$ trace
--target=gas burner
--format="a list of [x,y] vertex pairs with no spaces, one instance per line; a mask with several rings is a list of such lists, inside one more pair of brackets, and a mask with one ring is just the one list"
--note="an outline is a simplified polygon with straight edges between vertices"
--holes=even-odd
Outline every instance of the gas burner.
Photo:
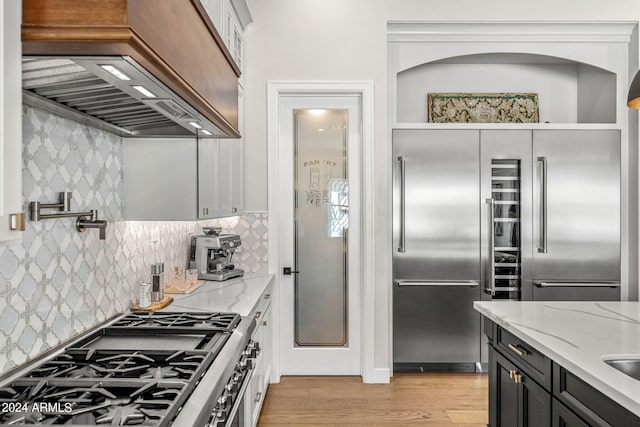
[[126,315],[113,323],[110,327],[139,328],[143,328],[147,327],[152,328],[167,327],[212,330],[231,332],[240,321],[240,315],[233,313],[159,313],[135,312]]
[[102,379],[172,379],[188,381],[195,378],[211,363],[212,356],[207,351],[151,351],[120,352],[113,350],[76,349],[69,349],[64,353],[30,371],[24,378],[58,378],[81,379],[89,378]]
[[163,427],[169,425],[188,394],[189,383],[174,381],[106,381],[98,383],[92,383],[87,380],[68,380],[55,379],[41,381],[33,385],[33,380],[18,380],[10,386],[0,389],[0,402],[19,402],[25,405],[18,411],[11,413],[0,413],[0,425],[29,425],[36,424],[59,425],[75,424],[94,425],[106,424],[111,425],[150,425]]

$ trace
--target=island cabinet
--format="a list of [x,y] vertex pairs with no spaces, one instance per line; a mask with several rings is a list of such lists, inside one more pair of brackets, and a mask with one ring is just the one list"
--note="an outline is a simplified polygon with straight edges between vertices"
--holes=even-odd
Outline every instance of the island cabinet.
[[587,384],[577,376],[568,371],[530,345],[496,324],[485,318],[485,333],[489,340],[489,427],[538,427],[551,426],[556,427],[617,426],[640,426],[640,418]]
[[[507,331],[501,328],[497,328],[488,335],[490,339],[489,360],[489,386],[490,390],[489,413],[491,427],[503,426],[521,427],[546,426],[550,425],[551,417],[551,361]],[[485,328],[493,329],[495,325],[486,321]]]

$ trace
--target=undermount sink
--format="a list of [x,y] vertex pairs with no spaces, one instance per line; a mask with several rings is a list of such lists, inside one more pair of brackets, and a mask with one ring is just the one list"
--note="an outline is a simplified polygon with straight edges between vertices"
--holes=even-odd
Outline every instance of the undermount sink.
[[625,356],[608,358],[602,361],[621,372],[637,380],[640,380],[640,355],[634,355],[632,356]]

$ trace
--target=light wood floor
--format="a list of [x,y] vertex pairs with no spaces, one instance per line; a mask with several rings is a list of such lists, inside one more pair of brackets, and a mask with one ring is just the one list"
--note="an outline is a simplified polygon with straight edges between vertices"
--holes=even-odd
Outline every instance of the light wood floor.
[[411,426],[448,426],[485,427],[488,421],[488,378],[486,374],[425,373],[421,374],[394,374],[390,384],[363,384],[360,377],[282,377],[280,383],[269,386],[259,421],[258,427],[290,426],[317,427],[341,427],[370,425],[390,427]]

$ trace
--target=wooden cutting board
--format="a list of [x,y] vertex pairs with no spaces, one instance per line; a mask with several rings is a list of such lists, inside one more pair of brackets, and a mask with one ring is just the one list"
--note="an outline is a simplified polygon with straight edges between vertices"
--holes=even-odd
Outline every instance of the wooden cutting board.
[[172,286],[165,288],[164,293],[175,294],[189,294],[193,292],[201,286],[204,282],[205,281],[199,280],[198,281],[189,287],[183,290],[178,289]]
[[130,308],[130,311],[148,311],[150,312],[159,310],[166,307],[174,301],[173,297],[169,296],[165,296],[162,300],[152,303],[150,306],[142,308],[137,304],[136,304]]

